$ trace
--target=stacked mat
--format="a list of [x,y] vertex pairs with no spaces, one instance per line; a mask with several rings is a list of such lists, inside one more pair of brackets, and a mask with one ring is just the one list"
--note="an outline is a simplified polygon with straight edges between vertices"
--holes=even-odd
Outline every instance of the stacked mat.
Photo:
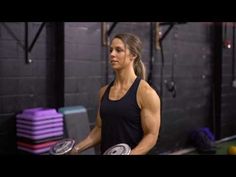
[[[82,106],[71,106],[67,107],[64,107],[59,109],[58,112],[62,113],[63,114],[64,124],[64,137],[74,139],[76,144],[85,138],[89,134],[90,130],[88,114],[86,108]],[[80,153],[80,155],[93,155],[95,154],[95,150],[94,148],[90,148]]]
[[51,146],[63,138],[63,116],[62,114],[57,112],[56,109],[42,108],[35,108],[31,109],[25,109],[22,113],[17,115],[16,118],[16,123],[17,145],[17,149],[29,153],[37,154],[41,154],[48,153],[50,149]]

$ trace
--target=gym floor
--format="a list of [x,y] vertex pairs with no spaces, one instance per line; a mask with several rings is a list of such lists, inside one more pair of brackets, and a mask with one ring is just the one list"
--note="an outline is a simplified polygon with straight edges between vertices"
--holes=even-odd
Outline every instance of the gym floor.
[[[227,152],[229,147],[232,146],[236,146],[236,139],[234,139],[232,140],[220,143],[216,143],[216,153],[214,154],[203,154],[206,155],[225,155],[229,154]],[[185,155],[202,155],[200,154],[199,154],[195,149],[194,151],[184,154]]]

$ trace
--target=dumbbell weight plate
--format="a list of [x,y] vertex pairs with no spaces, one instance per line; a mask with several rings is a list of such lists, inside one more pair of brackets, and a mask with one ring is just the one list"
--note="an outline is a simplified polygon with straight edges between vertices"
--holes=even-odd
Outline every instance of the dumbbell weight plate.
[[120,144],[115,145],[106,150],[103,155],[129,155],[131,151],[131,148],[129,147],[130,146],[124,143],[120,143]]
[[71,139],[64,139],[60,141],[59,141],[50,148],[50,154],[53,155],[64,155],[71,151],[75,144],[75,140]]

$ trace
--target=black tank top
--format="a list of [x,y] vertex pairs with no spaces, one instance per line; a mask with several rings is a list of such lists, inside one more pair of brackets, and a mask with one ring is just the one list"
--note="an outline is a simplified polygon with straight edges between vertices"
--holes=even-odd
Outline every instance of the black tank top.
[[101,138],[101,152],[102,154],[110,147],[119,143],[125,143],[129,145],[131,149],[135,147],[139,142],[143,136],[143,131],[141,125],[140,109],[137,103],[136,97],[137,89],[139,85],[141,79],[137,77],[132,85],[127,92],[121,99],[117,100],[110,100],[109,95],[110,89],[114,82],[113,80],[107,88],[103,96],[101,101],[100,112],[100,116],[102,121]]

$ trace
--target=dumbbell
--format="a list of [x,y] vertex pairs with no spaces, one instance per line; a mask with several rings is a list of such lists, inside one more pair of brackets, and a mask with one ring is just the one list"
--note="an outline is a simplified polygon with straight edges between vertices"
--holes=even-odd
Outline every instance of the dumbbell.
[[131,151],[131,149],[129,145],[124,143],[119,143],[121,144],[117,144],[107,149],[103,154],[104,155],[129,155]]
[[[64,139],[59,141],[51,147],[49,152],[50,152],[51,155],[68,155],[69,153],[73,148],[75,144],[75,140],[71,139],[67,138],[69,139]],[[128,144],[122,143],[118,144],[117,144],[107,149],[103,154],[104,155],[129,155],[131,151],[131,149]]]
[[59,141],[53,145],[50,149],[49,153],[52,155],[68,155],[69,153],[73,148],[75,144],[75,140],[68,138],[66,139],[64,139]]

